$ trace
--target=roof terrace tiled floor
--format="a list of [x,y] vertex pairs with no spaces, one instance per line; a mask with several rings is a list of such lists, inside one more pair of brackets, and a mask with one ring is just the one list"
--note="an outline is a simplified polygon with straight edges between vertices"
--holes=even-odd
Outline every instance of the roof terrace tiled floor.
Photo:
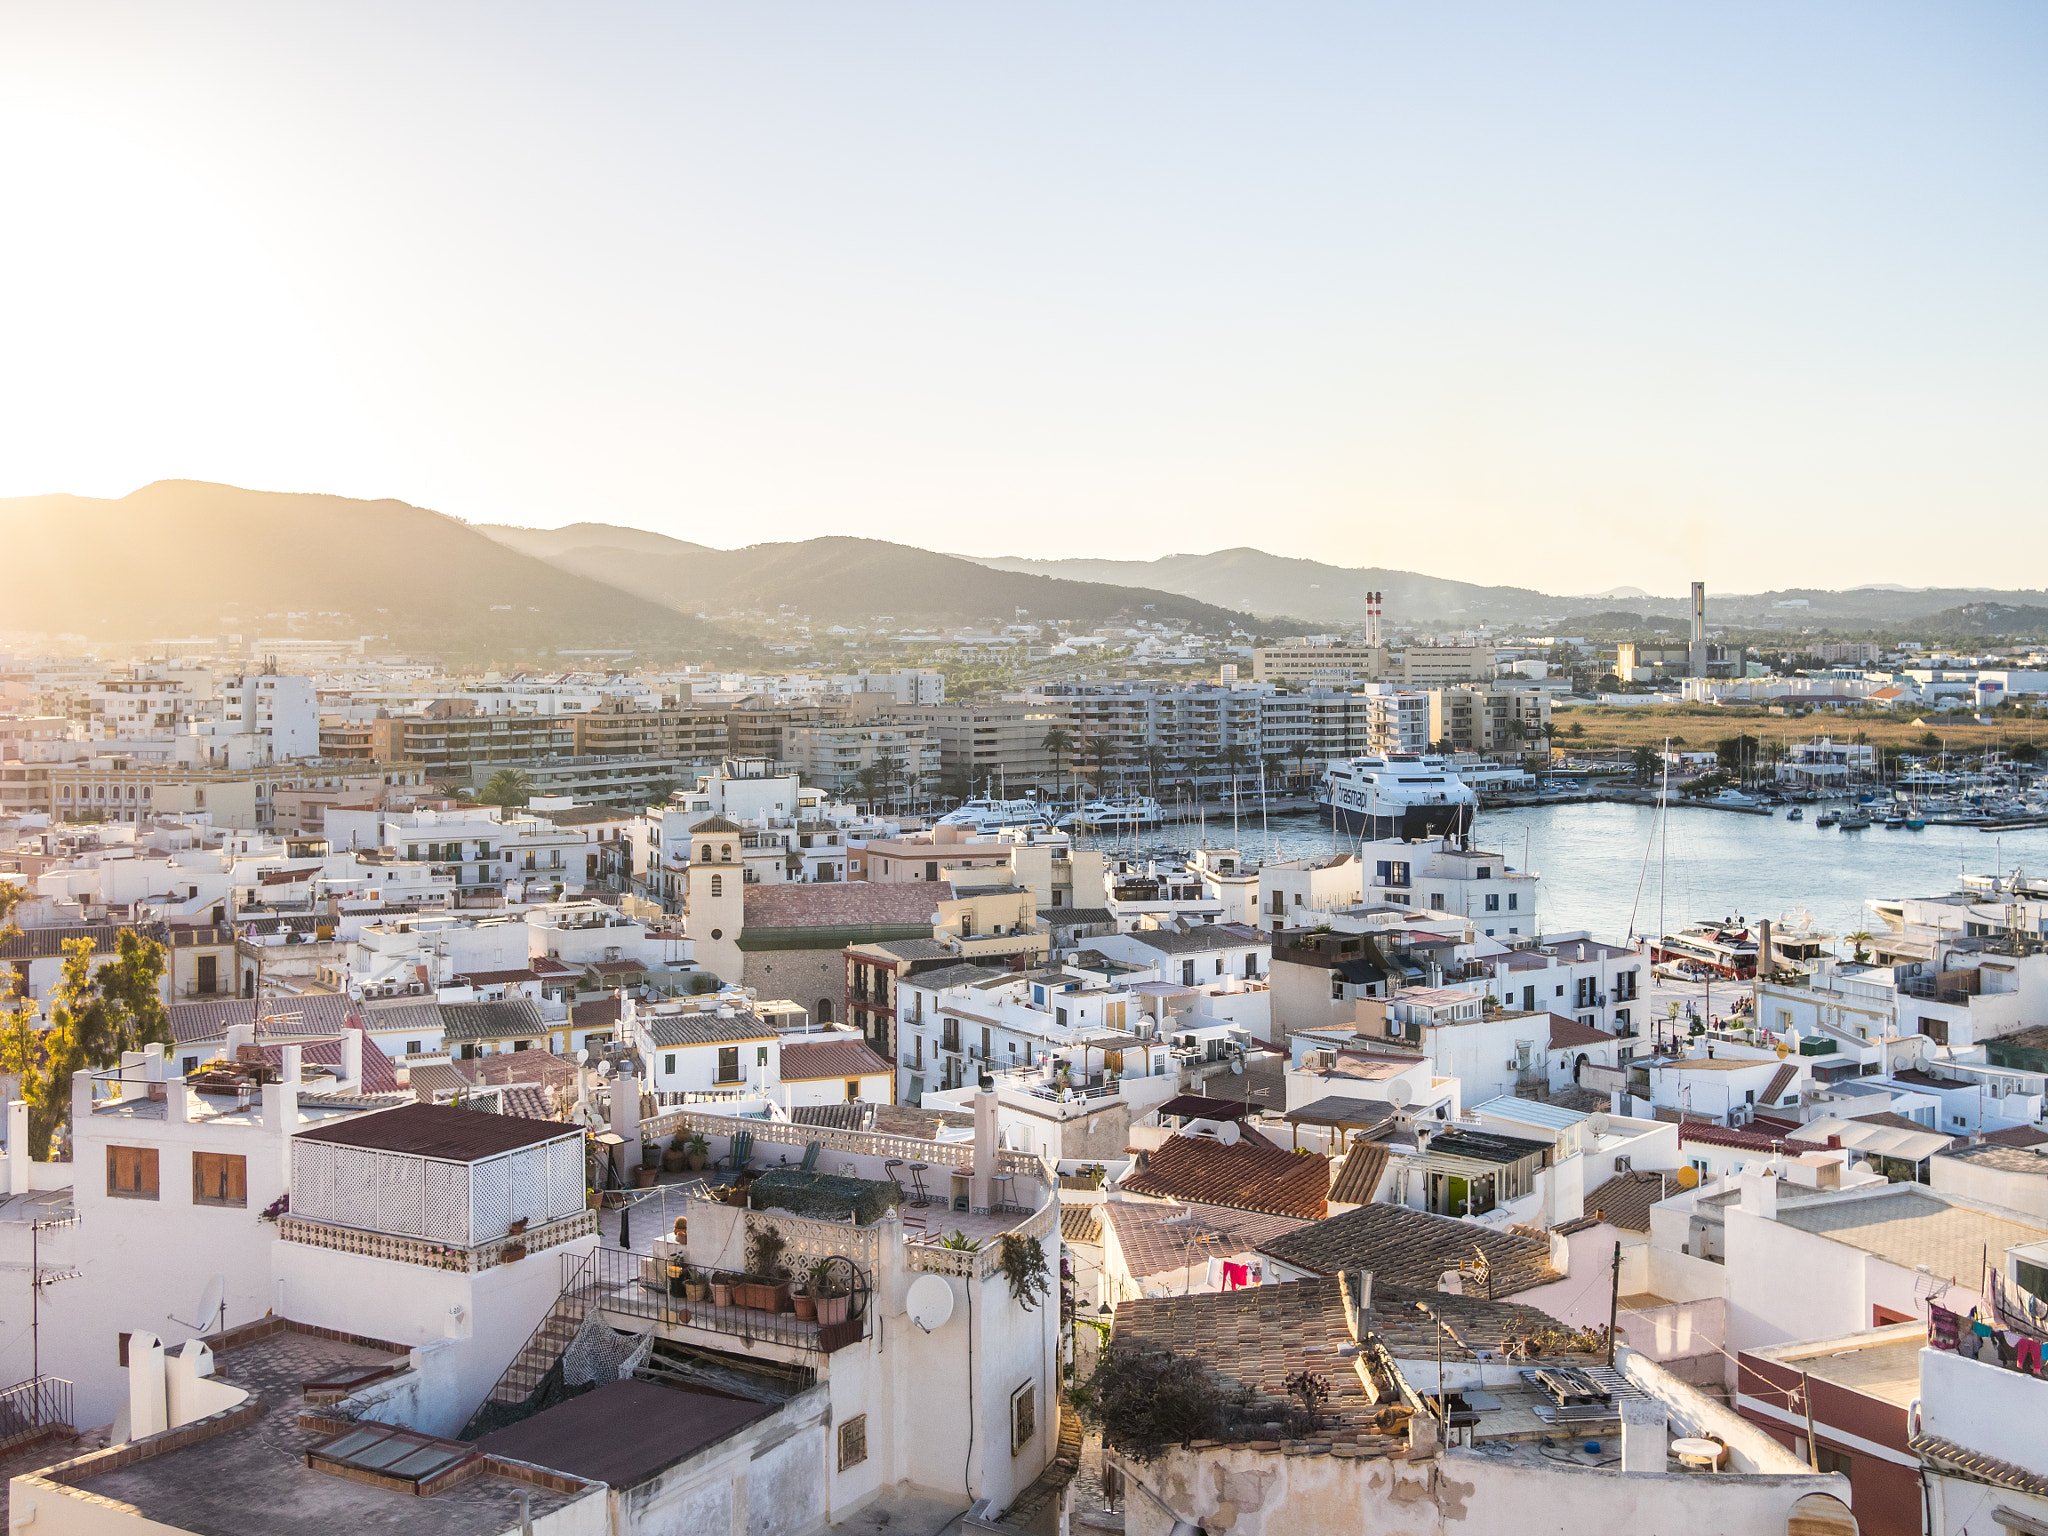
[[80,1490],[131,1506],[147,1519],[185,1530],[235,1536],[329,1536],[333,1533],[431,1532],[433,1536],[491,1536],[520,1527],[522,1492],[528,1496],[533,1516],[554,1512],[586,1494],[567,1495],[485,1473],[426,1499],[313,1470],[305,1465],[305,1451],[325,1435],[298,1427],[302,1383],[350,1365],[392,1362],[386,1352],[294,1332],[280,1332],[231,1349],[215,1361],[225,1378],[262,1398],[270,1410],[253,1423],[175,1451],[138,1461],[77,1484]]

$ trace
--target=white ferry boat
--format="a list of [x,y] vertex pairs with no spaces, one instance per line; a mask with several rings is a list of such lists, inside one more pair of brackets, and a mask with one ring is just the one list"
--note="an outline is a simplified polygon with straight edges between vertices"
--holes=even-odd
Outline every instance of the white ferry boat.
[[1012,830],[1052,830],[1053,821],[1046,808],[1037,801],[1029,799],[1005,800],[976,798],[937,818],[936,825],[966,828],[981,834],[990,834]]
[[1413,839],[1469,831],[1479,795],[1442,757],[1409,754],[1357,757],[1328,767],[1321,782],[1320,805],[1339,831],[1364,833],[1368,837]]
[[1692,979],[1711,977],[1730,980],[1748,980],[1756,974],[1758,943],[1746,926],[1707,923],[1689,926],[1680,932],[1664,935],[1651,946],[1652,968],[1659,973]]

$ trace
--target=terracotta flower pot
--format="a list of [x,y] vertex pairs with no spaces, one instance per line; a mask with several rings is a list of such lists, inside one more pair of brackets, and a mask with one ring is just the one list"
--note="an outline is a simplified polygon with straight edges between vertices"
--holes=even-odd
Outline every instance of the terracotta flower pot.
[[733,1294],[733,1287],[728,1284],[713,1282],[709,1287],[712,1303],[718,1306],[728,1306],[732,1304]]
[[691,1152],[686,1154],[688,1171],[701,1172],[706,1166],[708,1162],[708,1153]]
[[773,1313],[780,1313],[788,1310],[791,1303],[789,1280],[771,1281],[749,1278],[740,1281],[734,1287],[735,1301],[741,1306]]
[[505,1246],[501,1251],[500,1262],[507,1264],[521,1260],[527,1256],[527,1247],[522,1243],[512,1243]]
[[635,1170],[635,1186],[639,1188],[652,1187],[657,1183],[660,1171],[659,1165],[642,1165]]
[[661,1165],[664,1171],[674,1173],[684,1171],[687,1161],[687,1153],[670,1150],[663,1154]]
[[711,1289],[707,1283],[699,1281],[687,1283],[685,1287],[687,1299],[693,1302],[704,1302],[708,1297]]
[[793,1296],[792,1301],[797,1319],[801,1321],[816,1321],[816,1300],[807,1294],[800,1293]]
[[821,1325],[844,1323],[849,1318],[851,1295],[835,1296],[823,1296],[816,1298],[817,1320]]

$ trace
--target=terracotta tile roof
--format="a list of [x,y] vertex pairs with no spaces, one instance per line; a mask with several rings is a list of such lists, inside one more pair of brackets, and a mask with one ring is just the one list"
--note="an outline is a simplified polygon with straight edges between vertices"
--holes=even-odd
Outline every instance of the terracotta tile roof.
[[873,1130],[878,1134],[915,1137],[919,1139],[934,1140],[940,1128],[958,1129],[972,1127],[973,1115],[959,1111],[922,1109],[910,1106],[877,1104],[873,1106]]
[[[362,1081],[360,1091],[366,1094],[393,1093],[400,1091],[393,1062],[374,1043],[365,1038],[362,1047]],[[343,1041],[336,1039],[314,1041],[301,1047],[301,1067],[321,1064],[340,1072],[343,1056]],[[263,1047],[265,1058],[271,1065],[282,1066],[284,1044],[272,1044]]]
[[522,1052],[500,1053],[454,1063],[468,1082],[489,1085],[520,1083],[573,1088],[576,1074],[575,1065],[566,1058],[555,1056],[544,1050],[535,1049]]
[[715,834],[730,833],[739,833],[744,830],[740,825],[720,815],[713,816],[692,826],[689,830],[692,835],[703,833]]
[[874,883],[859,881],[838,883],[793,883],[748,885],[743,891],[744,928],[828,928],[894,926],[928,927],[937,903],[953,898],[951,882]]
[[1091,1204],[1061,1205],[1061,1233],[1063,1241],[1069,1243],[1100,1244],[1103,1240],[1103,1224],[1100,1213],[1101,1207]]
[[670,1049],[699,1045],[731,1044],[774,1039],[777,1033],[770,1025],[748,1012],[738,1011],[730,1018],[720,1018],[715,1011],[708,1011],[673,1014],[642,1015],[640,1023],[654,1049]]
[[2048,1133],[2030,1125],[2021,1125],[1983,1134],[1983,1143],[2020,1147],[2033,1147],[2048,1142]]
[[1391,1154],[1390,1146],[1376,1141],[1356,1140],[1350,1144],[1349,1150],[1334,1179],[1328,1198],[1333,1203],[1361,1205],[1369,1203],[1374,1199]]
[[1475,1224],[1392,1204],[1367,1204],[1261,1246],[1261,1252],[1292,1267],[1328,1277],[1343,1268],[1372,1271],[1378,1282],[1435,1291],[1444,1272],[1486,1257],[1495,1299],[1556,1281],[1562,1276],[1551,1266],[1548,1240],[1482,1228]]
[[596,1001],[573,1004],[570,1010],[571,1028],[581,1029],[600,1028],[619,1025],[622,1018],[622,995],[615,993]]
[[1125,1267],[1137,1280],[1202,1264],[1210,1257],[1225,1257],[1257,1249],[1260,1244],[1292,1232],[1307,1224],[1301,1220],[1201,1204],[1166,1204],[1112,1200],[1099,1207],[1103,1220],[1114,1233]]
[[[266,1017],[258,1037],[264,1039],[301,1034],[332,1034],[347,1026],[350,1015],[357,1011],[348,997],[339,993],[316,993],[294,998],[265,1000]],[[256,1005],[253,1000],[228,998],[218,1000],[171,1003],[167,1009],[173,1040],[180,1045],[222,1038],[230,1025],[256,1022]]]
[[1584,1195],[1584,1209],[1589,1216],[1596,1215],[1619,1229],[1636,1232],[1649,1232],[1649,1208],[1677,1187],[1657,1172],[1630,1172],[1616,1175]]
[[516,996],[502,1001],[440,1004],[439,1011],[444,1041],[461,1042],[514,1039],[547,1039],[549,1031],[538,1005],[525,996]]
[[1261,1139],[1246,1137],[1231,1147],[1207,1138],[1176,1135],[1149,1153],[1146,1167],[1125,1175],[1121,1187],[1134,1193],[1312,1220],[1326,1215],[1327,1165],[1322,1158],[1282,1151]]
[[1770,1152],[1777,1149],[1782,1139],[1743,1128],[1730,1127],[1708,1122],[1685,1121],[1679,1124],[1679,1140],[1681,1144],[1696,1142],[1735,1148]]
[[1782,1064],[1759,1095],[1757,1102],[1768,1105],[1775,1105],[1799,1074],[1799,1065],[1793,1061]]
[[1446,1360],[1470,1361],[1501,1352],[1508,1346],[1557,1329],[1559,1321],[1535,1307],[1470,1295],[1453,1295],[1433,1290],[1381,1284],[1375,1279],[1372,1301],[1364,1325],[1397,1360],[1434,1362],[1440,1350]]
[[1611,1033],[1580,1023],[1574,1019],[1550,1013],[1550,1049],[1559,1050],[1613,1042],[1617,1037]]
[[454,979],[472,986],[487,986],[510,985],[540,980],[538,973],[528,967],[523,969],[479,971],[460,974]]
[[1307,1368],[1329,1379],[1333,1393],[1323,1409],[1332,1426],[1364,1427],[1379,1411],[1367,1398],[1358,1373],[1338,1351],[1353,1342],[1338,1281],[1331,1279],[1289,1284],[1256,1286],[1228,1292],[1127,1300],[1116,1308],[1111,1347],[1151,1351],[1165,1350],[1200,1361],[1228,1395],[1246,1387],[1260,1400],[1287,1402],[1286,1379]]
[[891,1073],[890,1063],[879,1056],[862,1040],[856,1039],[788,1042],[781,1047],[780,1076],[786,1081],[804,1081],[835,1078],[853,1078]]
[[416,1099],[424,1103],[433,1103],[462,1090],[468,1084],[452,1063],[425,1063],[411,1068],[408,1073],[408,1085]]

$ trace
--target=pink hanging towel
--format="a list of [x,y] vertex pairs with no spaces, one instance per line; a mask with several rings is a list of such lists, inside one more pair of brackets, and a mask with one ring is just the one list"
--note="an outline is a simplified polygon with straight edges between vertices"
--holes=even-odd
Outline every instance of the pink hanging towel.
[[1228,1291],[1247,1286],[1249,1282],[1248,1268],[1245,1264],[1226,1262],[1222,1265],[1223,1281],[1223,1290]]

